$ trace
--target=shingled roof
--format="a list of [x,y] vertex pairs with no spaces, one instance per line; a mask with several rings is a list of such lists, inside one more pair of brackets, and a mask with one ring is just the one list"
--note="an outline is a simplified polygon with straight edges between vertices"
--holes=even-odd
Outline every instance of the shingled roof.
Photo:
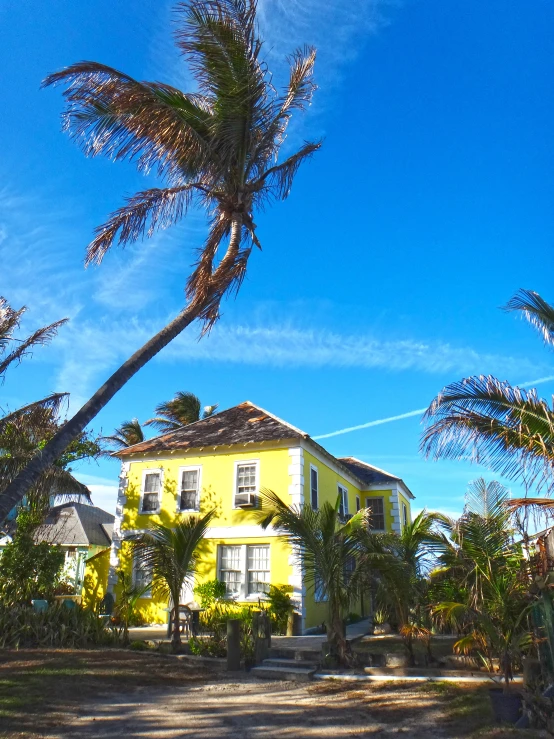
[[258,407],[248,400],[236,406],[168,433],[115,452],[113,456],[122,457],[151,452],[159,452],[211,447],[236,444],[309,438],[307,434]]
[[108,547],[111,543],[113,530],[114,516],[98,507],[81,503],[70,502],[53,507],[50,511],[44,524],[38,528],[36,537],[43,541],[47,541],[53,544],[72,546],[83,546],[96,545]]

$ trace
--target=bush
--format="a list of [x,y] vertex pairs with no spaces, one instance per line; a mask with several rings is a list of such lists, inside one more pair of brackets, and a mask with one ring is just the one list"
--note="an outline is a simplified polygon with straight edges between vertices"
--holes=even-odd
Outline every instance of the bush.
[[269,612],[274,633],[283,634],[287,634],[287,627],[290,614],[294,611],[294,604],[290,596],[293,591],[292,585],[270,585],[268,594],[269,608]]
[[0,648],[50,647],[61,648],[82,648],[92,646],[114,644],[118,639],[111,629],[106,629],[106,622],[92,611],[79,607],[69,608],[63,603],[55,603],[43,612],[37,612],[31,607],[26,605],[8,606],[0,603]]
[[225,599],[226,593],[226,588],[225,584],[217,579],[215,579],[194,587],[194,594],[198,597],[200,604],[204,609],[209,608],[217,601],[221,601]]

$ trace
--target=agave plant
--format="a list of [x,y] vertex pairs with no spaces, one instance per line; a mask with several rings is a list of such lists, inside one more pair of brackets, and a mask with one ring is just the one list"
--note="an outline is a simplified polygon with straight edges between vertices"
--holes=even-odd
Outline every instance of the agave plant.
[[40,474],[93,419],[130,378],[189,325],[199,319],[207,331],[220,317],[220,304],[225,295],[239,291],[253,247],[261,247],[254,216],[270,202],[287,198],[299,167],[319,149],[321,142],[306,142],[286,158],[278,158],[292,115],[309,105],[315,88],[313,76],[315,49],[307,47],[298,49],[289,57],[290,75],[282,91],[278,91],[264,58],[256,21],[256,0],[189,0],[177,4],[175,40],[195,80],[195,91],[189,94],[161,82],[142,82],[105,64],[89,61],[78,62],[47,77],[45,85],[63,85],[67,104],[63,126],[88,157],[104,155],[113,160],[132,160],[141,172],[156,171],[163,186],[142,191],[131,197],[100,226],[86,253],[86,264],[99,264],[114,245],[124,246],[179,222],[193,205],[204,209],[209,219],[209,232],[186,283],[187,306],[166,326],[123,363],[0,496],[0,519],[21,499]]

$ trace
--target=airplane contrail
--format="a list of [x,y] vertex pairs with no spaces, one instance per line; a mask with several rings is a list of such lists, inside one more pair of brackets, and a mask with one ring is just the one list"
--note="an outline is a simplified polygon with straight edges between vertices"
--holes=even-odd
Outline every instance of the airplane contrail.
[[[328,433],[311,437],[315,440],[318,440],[332,437],[348,433],[359,430],[368,428],[416,416],[423,414],[428,408],[423,408],[390,417],[376,420]],[[554,375],[552,375],[525,382],[518,385],[518,387],[533,387],[540,384],[554,380]]]

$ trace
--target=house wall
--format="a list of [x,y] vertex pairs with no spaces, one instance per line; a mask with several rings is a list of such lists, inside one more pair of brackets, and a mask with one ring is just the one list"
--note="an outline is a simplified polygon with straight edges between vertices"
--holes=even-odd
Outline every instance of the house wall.
[[110,549],[108,548],[89,558],[85,563],[84,575],[82,593],[82,603],[84,607],[91,608],[97,607],[107,592],[108,574],[110,562]]

